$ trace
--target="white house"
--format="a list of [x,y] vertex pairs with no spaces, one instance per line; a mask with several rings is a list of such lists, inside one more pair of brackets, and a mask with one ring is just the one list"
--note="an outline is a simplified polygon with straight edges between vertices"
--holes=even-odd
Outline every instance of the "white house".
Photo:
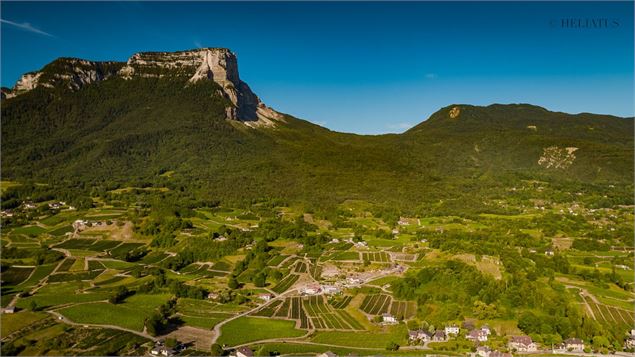
[[476,352],[477,356],[482,357],[490,357],[491,352],[492,352],[490,348],[486,346],[479,346],[478,348],[477,346]]
[[337,294],[341,291],[340,290],[338,287],[331,285],[322,285],[321,289],[325,294],[334,295],[332,294]]
[[532,340],[530,336],[515,336],[511,338],[508,346],[510,350],[515,350],[519,352],[533,352],[537,351],[537,346]]
[[318,285],[310,285],[306,286],[301,289],[301,293],[308,295],[315,295],[320,293],[321,291],[321,287]]
[[382,313],[382,322],[385,323],[389,324],[393,324],[398,322],[396,318],[392,315],[388,313],[384,313],[383,315]]
[[576,352],[583,352],[585,346],[582,340],[578,338],[569,338],[564,341],[565,347],[567,351]]
[[488,335],[491,335],[491,330],[489,326],[487,325],[483,325],[481,328],[482,331]]
[[323,353],[317,355],[317,357],[338,357],[338,355],[330,351],[327,351]]
[[265,301],[270,301],[272,298],[273,297],[272,294],[268,293],[258,294],[258,298]]
[[233,357],[252,357],[254,356],[254,352],[250,349],[247,347],[241,347],[237,349],[228,356]]
[[420,329],[421,330],[415,330],[409,331],[409,339],[410,341],[414,341],[418,340],[422,342],[428,342],[432,339],[432,334],[424,330]]
[[478,330],[474,329],[476,330],[471,330],[466,337],[469,340],[476,342],[476,341],[481,342],[485,342],[489,339],[488,338],[487,334],[482,330]]
[[460,330],[458,326],[454,324],[445,327],[445,331],[444,329],[446,335],[458,335]]

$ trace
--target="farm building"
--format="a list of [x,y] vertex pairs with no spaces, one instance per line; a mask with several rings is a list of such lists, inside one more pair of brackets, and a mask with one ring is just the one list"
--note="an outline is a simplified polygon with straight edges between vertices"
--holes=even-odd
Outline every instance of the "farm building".
[[509,343],[509,350],[515,350],[519,352],[533,352],[537,351],[537,346],[532,340],[530,336],[513,336]]
[[484,342],[488,340],[488,339],[487,333],[480,329],[475,329],[470,331],[466,337],[469,340],[476,342],[476,341],[480,342]]
[[388,313],[384,313],[383,315],[382,313],[382,322],[385,323],[389,324],[393,324],[398,322],[397,320],[392,314]]
[[565,347],[567,351],[576,352],[583,352],[585,346],[582,340],[577,338],[569,338],[564,341]]
[[418,340],[422,342],[428,342],[432,339],[432,334],[424,330],[411,330],[413,331],[409,331],[409,339],[410,341],[414,341]]
[[460,330],[458,326],[454,324],[445,327],[445,331],[444,329],[446,335],[458,335]]
[[327,351],[323,353],[317,355],[317,357],[338,357],[338,355],[330,351]]
[[445,332],[442,330],[437,330],[432,337],[432,341],[435,342],[444,342],[447,340],[447,336]]
[[246,347],[241,347],[237,349],[228,356],[233,357],[253,357],[254,355],[254,353],[250,348]]

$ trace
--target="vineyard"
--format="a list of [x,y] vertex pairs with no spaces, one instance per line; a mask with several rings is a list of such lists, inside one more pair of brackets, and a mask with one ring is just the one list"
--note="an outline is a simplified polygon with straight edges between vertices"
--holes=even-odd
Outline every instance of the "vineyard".
[[383,252],[365,252],[361,254],[364,261],[377,262],[386,262],[386,263],[390,262],[390,257],[387,253]]
[[400,320],[409,319],[416,315],[417,307],[415,302],[411,301],[393,301],[390,311],[391,314],[396,317]]
[[347,295],[342,298],[343,299],[338,300],[334,300],[330,301],[330,304],[336,309],[344,309],[349,304],[352,299],[352,296],[348,295]]
[[590,307],[596,320],[601,323],[610,326],[623,326],[623,330],[630,330],[635,323],[635,320],[631,312],[620,308],[596,303],[589,296],[582,297]]
[[322,296],[311,296],[303,299],[302,302],[310,318],[313,325],[316,329],[358,330],[364,330],[363,326],[346,312],[342,310],[332,310],[328,304],[326,304]]
[[295,274],[290,274],[279,282],[279,283],[271,289],[278,294],[282,293],[287,290],[299,279],[299,275]]
[[294,272],[297,273],[303,273],[307,272],[307,264],[303,262],[299,261],[298,262],[295,266],[295,268]]
[[382,294],[376,294],[374,295],[367,295],[362,303],[360,309],[366,313],[372,315],[379,315],[388,312],[391,306],[392,301],[392,297],[388,295]]

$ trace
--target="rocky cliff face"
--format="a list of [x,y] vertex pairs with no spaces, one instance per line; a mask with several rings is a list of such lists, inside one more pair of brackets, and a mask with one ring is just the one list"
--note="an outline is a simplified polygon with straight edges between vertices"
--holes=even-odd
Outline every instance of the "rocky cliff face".
[[129,80],[137,77],[148,78],[164,78],[187,79],[188,84],[210,79],[220,86],[219,94],[231,103],[226,109],[227,119],[243,121],[250,126],[273,125],[275,120],[283,119],[281,115],[264,104],[239,77],[236,55],[228,49],[220,48],[205,48],[186,51],[172,52],[145,52],[137,53],[130,57],[126,63],[116,62],[95,62],[78,59],[61,58],[49,64],[39,71],[24,74],[11,91],[4,91],[3,97],[10,98],[40,87],[55,88],[65,88],[78,91],[86,85],[114,77],[118,77]]
[[73,58],[60,58],[47,65],[39,71],[24,74],[16,83],[10,93],[5,93],[6,97],[9,98],[29,91],[39,87],[54,88],[66,88],[72,90],[78,90],[89,84],[110,78],[116,75],[122,64],[117,62],[96,62]]

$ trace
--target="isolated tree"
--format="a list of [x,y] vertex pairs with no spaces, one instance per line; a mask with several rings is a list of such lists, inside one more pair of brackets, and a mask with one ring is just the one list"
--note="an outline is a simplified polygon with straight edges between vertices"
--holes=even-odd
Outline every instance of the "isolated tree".
[[238,282],[234,276],[231,276],[228,281],[228,287],[231,289],[237,289],[239,287],[239,283]]
[[223,355],[224,351],[221,345],[217,343],[213,343],[211,347],[211,355],[216,357],[221,356]]

